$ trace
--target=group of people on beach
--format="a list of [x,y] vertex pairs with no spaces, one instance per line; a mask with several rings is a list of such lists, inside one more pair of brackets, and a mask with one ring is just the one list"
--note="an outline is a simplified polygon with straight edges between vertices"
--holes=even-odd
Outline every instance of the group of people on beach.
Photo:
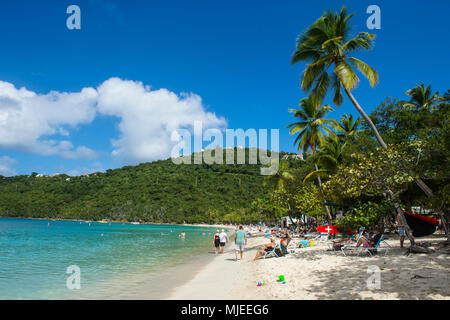
[[228,241],[228,236],[224,229],[222,229],[220,233],[218,229],[214,235],[214,239],[213,241],[215,248],[215,254],[222,254],[227,241]]
[[[235,260],[238,261],[238,258],[243,259],[243,255],[245,247],[247,244],[247,237],[249,233],[244,230],[243,226],[239,226],[236,230],[235,235]],[[223,228],[220,233],[218,229],[214,235],[213,242],[215,248],[215,255],[223,254],[226,244],[229,240],[228,235]]]

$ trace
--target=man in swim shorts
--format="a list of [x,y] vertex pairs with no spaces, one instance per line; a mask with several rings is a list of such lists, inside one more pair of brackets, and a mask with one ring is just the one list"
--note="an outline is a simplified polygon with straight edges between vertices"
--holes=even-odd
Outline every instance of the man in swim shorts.
[[243,258],[243,256],[244,248],[247,243],[247,237],[245,231],[244,231],[242,226],[239,226],[239,228],[236,232],[235,237],[235,254],[236,256],[235,260],[238,261],[238,255],[240,251],[240,260],[244,259]]

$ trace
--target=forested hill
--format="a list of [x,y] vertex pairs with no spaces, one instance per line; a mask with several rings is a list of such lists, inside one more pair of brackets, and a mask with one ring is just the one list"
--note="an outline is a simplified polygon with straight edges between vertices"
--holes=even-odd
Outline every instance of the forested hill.
[[164,160],[95,173],[88,175],[73,177],[63,174],[49,177],[36,174],[7,177],[0,176],[0,216],[19,217],[76,219],[95,220],[104,219],[120,221],[163,222],[190,223],[207,222],[216,218],[250,207],[252,201],[263,197],[268,190],[263,184],[264,176],[260,176],[260,165],[216,165],[198,164],[184,165],[176,165],[169,159]]

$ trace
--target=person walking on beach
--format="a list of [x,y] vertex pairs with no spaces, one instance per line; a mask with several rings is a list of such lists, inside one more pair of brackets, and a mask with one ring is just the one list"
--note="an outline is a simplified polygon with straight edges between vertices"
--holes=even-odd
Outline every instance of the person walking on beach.
[[238,255],[240,252],[240,260],[244,259],[243,258],[243,256],[244,248],[247,243],[247,237],[245,231],[244,231],[242,226],[239,226],[239,228],[236,232],[235,237],[235,253],[236,257],[235,260],[238,261]]
[[219,234],[220,240],[220,253],[222,254],[227,241],[228,241],[228,237],[224,229],[222,229],[220,235]]
[[216,230],[216,234],[215,232],[213,243],[215,247],[215,254],[217,255],[219,251],[220,243],[220,237],[219,230]]
[[397,224],[399,236],[400,236],[400,248],[401,248],[405,247],[403,246],[406,235],[406,231],[401,218],[400,214],[398,214],[397,218],[398,224]]

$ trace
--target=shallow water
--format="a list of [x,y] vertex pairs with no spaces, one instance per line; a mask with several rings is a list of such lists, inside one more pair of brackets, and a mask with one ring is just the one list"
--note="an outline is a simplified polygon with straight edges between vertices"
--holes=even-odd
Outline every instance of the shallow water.
[[[190,270],[196,264],[204,263],[212,246],[212,235],[202,235],[203,232],[213,232],[212,228],[187,226],[161,225],[138,225],[119,223],[104,223],[93,222],[36,220],[0,218],[0,299],[81,299],[150,298],[155,299],[164,297],[165,289],[180,279],[180,275],[175,276],[177,272],[189,272],[179,267],[190,264]],[[80,267],[80,289],[68,289],[66,282],[72,274],[67,272],[67,268],[73,265]],[[178,237],[181,231],[186,232],[186,240]]]

